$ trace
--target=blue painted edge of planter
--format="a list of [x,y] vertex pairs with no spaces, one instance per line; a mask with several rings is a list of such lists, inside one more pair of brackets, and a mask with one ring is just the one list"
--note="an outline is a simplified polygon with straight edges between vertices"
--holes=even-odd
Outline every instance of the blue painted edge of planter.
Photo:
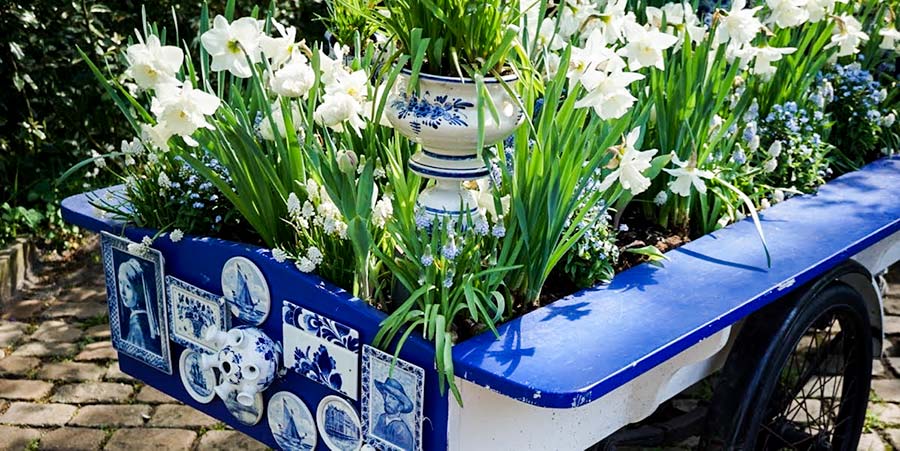
[[454,347],[455,370],[458,376],[529,404],[555,408],[575,407],[593,401],[775,300],[900,229],[900,158],[884,159],[836,179],[821,187],[817,194],[793,198],[764,211],[760,216],[773,260],[769,269],[752,221],[746,219],[667,253],[668,260],[661,269],[645,263],[617,275],[611,284],[580,292],[501,325],[498,338],[491,333],[479,335]]
[[[734,323],[900,229],[900,196],[895,195],[900,183],[900,157],[877,161],[858,171],[842,176],[821,187],[817,194],[797,197],[772,207],[760,215],[773,260],[769,269],[752,221],[746,219],[665,254],[669,259],[661,269],[644,263],[616,276],[612,283],[576,293],[500,326],[498,339],[489,331],[454,346],[455,371],[459,377],[526,403],[549,408],[569,408],[584,405],[621,386],[691,346]],[[122,223],[99,217],[84,193],[63,201],[63,219],[94,231],[122,232]],[[385,315],[371,307],[358,305],[379,322]],[[252,250],[257,248],[221,240],[196,238]],[[298,274],[311,282],[332,287],[317,277]]]

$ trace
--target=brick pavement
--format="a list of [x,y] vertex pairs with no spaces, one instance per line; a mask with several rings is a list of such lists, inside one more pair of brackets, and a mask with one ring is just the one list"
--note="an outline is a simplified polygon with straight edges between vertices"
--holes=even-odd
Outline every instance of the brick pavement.
[[[267,449],[262,444],[187,406],[129,377],[119,370],[109,339],[103,276],[95,241],[66,259],[57,258],[47,261],[39,279],[28,283],[16,300],[0,307],[0,450],[249,450]],[[898,267],[891,275],[891,288],[885,298],[886,330],[889,335],[885,342],[883,358],[875,362],[873,388],[865,434],[858,449],[871,451],[900,449],[900,271]],[[696,440],[680,443],[679,449],[696,444]]]

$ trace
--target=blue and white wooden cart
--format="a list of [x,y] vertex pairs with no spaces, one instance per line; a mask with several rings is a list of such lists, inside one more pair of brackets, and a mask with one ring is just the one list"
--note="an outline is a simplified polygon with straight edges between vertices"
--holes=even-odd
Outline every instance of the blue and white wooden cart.
[[[825,184],[817,194],[790,199],[763,212],[761,219],[773,263],[768,267],[752,222],[742,221],[667,253],[664,267],[641,265],[617,275],[611,284],[576,293],[500,326],[499,338],[488,332],[455,345],[454,364],[464,406],[439,393],[431,345],[414,337],[404,347],[396,364],[369,345],[386,315],[315,276],[301,274],[288,263],[278,263],[266,249],[210,238],[187,237],[176,243],[161,237],[152,244],[162,257],[159,270],[187,291],[208,292],[210,300],[229,295],[222,273],[235,257],[243,257],[258,269],[268,286],[269,314],[255,328],[284,348],[278,366],[286,367],[262,393],[264,407],[244,418],[222,399],[191,392],[181,376],[185,350],[196,346],[174,335],[178,325],[169,317],[163,362],[133,351],[120,330],[117,346],[123,371],[271,446],[304,449],[356,449],[366,444],[377,449],[474,450],[577,450],[589,448],[629,424],[645,419],[663,402],[717,372],[718,382],[703,422],[703,448],[855,449],[864,418],[873,356],[881,350],[882,312],[879,275],[900,258],[900,158],[882,160]],[[135,244],[155,231],[130,228],[102,216],[89,202],[105,195],[102,191],[70,197],[63,202],[63,218],[88,230],[122,235]],[[300,362],[322,337],[300,323],[304,314],[333,325],[346,340],[331,340],[334,368],[310,370]],[[256,324],[228,313],[227,304],[215,327],[223,329]],[[161,315],[174,316],[173,300],[161,295]],[[111,273],[110,304],[121,294]],[[293,434],[307,437],[293,442],[284,437]],[[111,318],[114,329],[128,321]]]

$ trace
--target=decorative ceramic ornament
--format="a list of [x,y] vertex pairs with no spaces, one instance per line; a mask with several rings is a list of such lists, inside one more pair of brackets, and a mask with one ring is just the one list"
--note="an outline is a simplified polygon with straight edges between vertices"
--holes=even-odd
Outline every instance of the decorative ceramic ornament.
[[[409,86],[410,72],[404,69],[398,77],[393,90],[388,99],[385,116],[398,132],[422,145],[422,149],[409,159],[409,169],[425,178],[434,179],[436,183],[419,194],[418,203],[431,216],[447,215],[454,216],[466,212],[474,212],[477,202],[473,194],[461,186],[462,181],[479,179],[488,175],[489,171],[480,155],[477,102],[478,96],[475,79],[418,74],[418,91],[412,93]],[[484,84],[499,115],[495,118],[487,107],[484,113],[484,146],[494,145],[509,136],[522,121],[523,115],[515,100],[509,93],[506,86],[514,87],[518,79],[515,75],[502,78],[484,78]]]
[[362,430],[359,416],[351,404],[339,396],[327,396],[321,400],[317,409],[316,421],[320,435],[324,444],[332,451],[358,451],[362,444]]
[[247,258],[238,256],[228,260],[223,267],[221,278],[222,290],[233,314],[240,319],[255,325],[261,325],[268,315],[271,303],[268,284],[260,269],[251,261]]
[[269,426],[275,440],[283,450],[311,450],[316,447],[317,437],[315,420],[305,403],[297,396],[289,392],[282,391],[275,394],[269,399],[267,411]]
[[206,338],[211,332],[226,331],[230,325],[229,317],[224,298],[203,290],[171,276],[166,276],[166,285],[170,328],[173,341],[193,349],[209,353],[216,351],[215,345]]
[[362,369],[362,395],[361,406],[363,434],[366,443],[380,450],[418,451],[422,449],[422,432],[424,377],[424,369],[369,346],[363,346]]
[[263,415],[264,405],[262,393],[258,393],[252,397],[250,405],[247,405],[237,400],[238,390],[233,390],[225,394],[227,395],[222,398],[226,407],[229,411],[237,420],[243,424],[250,426],[257,424],[261,419]]
[[169,344],[169,334],[163,280],[164,259],[160,251],[102,231],[101,246],[107,289],[111,338],[114,347],[119,351],[167,374],[172,374],[172,365]]
[[201,403],[208,403],[212,401],[215,396],[214,387],[216,386],[215,373],[211,368],[204,368],[201,361],[202,353],[189,349],[185,349],[181,354],[179,367],[181,379],[185,389],[190,396],[195,400]]
[[282,310],[283,316],[283,340],[285,352],[285,367],[314,381],[353,399],[358,399],[359,351],[360,347],[359,335],[357,331],[336,321],[302,308],[288,301],[284,301]]
[[217,368],[221,374],[219,383],[213,390],[223,399],[233,396],[238,403],[249,407],[255,404],[256,395],[261,393],[270,386],[277,374],[281,351],[278,344],[257,328],[246,326],[230,329],[227,333],[218,333],[209,338],[219,345],[219,352],[203,355],[201,359],[204,368]]

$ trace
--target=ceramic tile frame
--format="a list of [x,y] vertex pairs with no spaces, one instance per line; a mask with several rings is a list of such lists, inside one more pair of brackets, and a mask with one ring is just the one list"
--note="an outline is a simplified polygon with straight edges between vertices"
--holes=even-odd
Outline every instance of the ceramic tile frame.
[[[109,320],[112,345],[119,351],[169,375],[173,374],[169,339],[166,290],[164,282],[164,257],[157,249],[149,248],[142,254],[136,254],[128,251],[128,244],[137,244],[127,239],[102,231],[101,236],[101,252],[106,280],[107,296],[109,311]],[[113,254],[114,250],[150,263],[155,267],[153,282],[156,288],[156,310],[161,344],[159,355],[126,341],[121,335],[121,327],[119,313],[119,306],[120,302],[117,286],[118,282]]]
[[371,399],[372,394],[369,389],[373,376],[373,361],[389,366],[393,365],[393,371],[401,371],[413,375],[416,381],[413,416],[415,430],[413,434],[414,444],[413,450],[422,451],[423,447],[422,427],[424,402],[424,383],[425,373],[423,369],[419,367],[368,345],[364,345],[362,354],[361,385],[361,406],[360,410],[363,438],[363,443],[370,445],[380,450],[404,451],[403,449],[373,434],[369,426],[372,414],[371,410],[373,406]]
[[334,395],[329,395],[322,398],[319,403],[316,410],[316,422],[319,434],[323,442],[329,450],[339,449],[331,444],[331,438],[325,429],[325,413],[324,409],[331,404],[339,404],[352,415],[359,429],[359,436],[355,449],[359,450],[363,443],[364,438],[362,428],[362,421],[357,411],[353,405],[342,397]]
[[[248,258],[243,256],[235,256],[228,259],[222,266],[220,280],[220,286],[229,311],[237,318],[250,325],[261,326],[271,314],[272,310],[272,295],[271,288],[265,274],[257,264]],[[241,262],[248,265],[259,277],[265,293],[265,302],[267,303],[265,312],[259,320],[255,320],[242,316],[240,308],[233,302],[227,296],[224,282],[225,270],[232,262]]]
[[218,351],[215,347],[205,342],[203,337],[184,336],[179,333],[175,325],[177,310],[175,306],[176,298],[173,291],[178,290],[195,299],[207,304],[216,305],[219,310],[219,314],[215,319],[218,323],[218,330],[224,332],[230,329],[230,315],[227,302],[223,296],[218,296],[213,293],[201,289],[173,276],[165,276],[166,288],[169,328],[172,341],[199,352],[212,353]]
[[201,355],[201,353],[187,347],[182,353],[179,359],[179,373],[182,384],[185,390],[191,398],[200,403],[205,404],[212,402],[215,398],[216,394],[213,388],[216,384],[216,379],[215,374],[212,369],[205,370],[212,374],[213,386],[210,390],[210,395],[204,397],[199,394],[190,383],[188,378],[185,374],[185,363],[191,354],[191,353]]
[[319,434],[317,422],[315,414],[311,411],[305,401],[296,394],[286,390],[282,390],[272,394],[265,406],[265,412],[270,432],[278,445],[283,448],[283,446],[278,440],[272,427],[271,404],[276,401],[276,397],[281,396],[290,399],[292,398],[297,401],[302,409],[301,410],[307,414],[312,427],[313,439],[313,445],[311,449],[314,450],[318,448],[319,440]]

